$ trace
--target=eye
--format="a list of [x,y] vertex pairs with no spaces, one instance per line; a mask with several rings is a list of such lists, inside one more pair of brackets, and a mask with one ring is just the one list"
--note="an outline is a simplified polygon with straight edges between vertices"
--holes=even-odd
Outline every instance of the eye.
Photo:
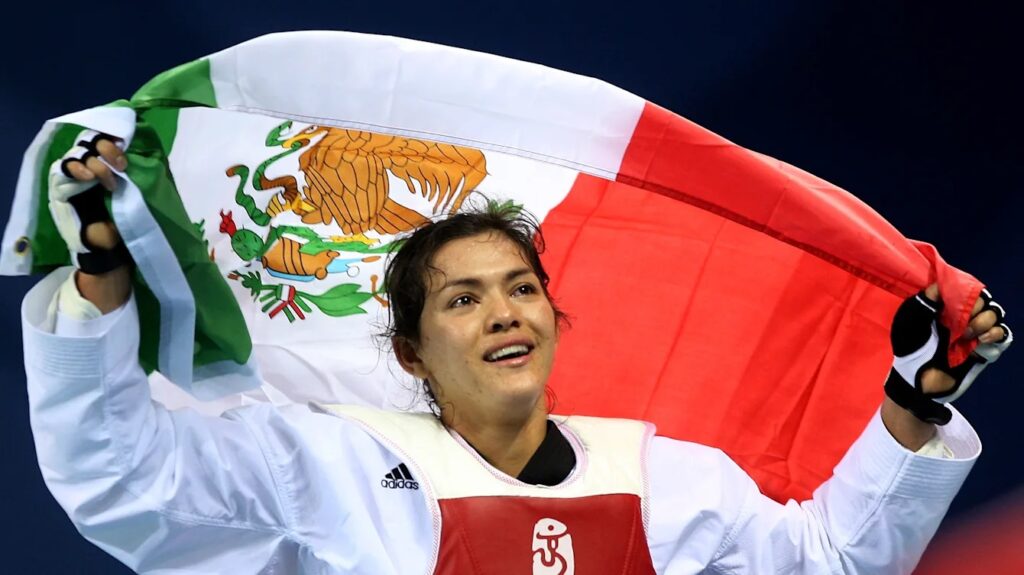
[[524,295],[529,295],[537,293],[537,287],[532,284],[526,283],[517,286],[513,291],[513,295],[519,296]]
[[473,302],[472,298],[468,295],[463,295],[455,298],[449,303],[449,307],[452,308],[463,307],[472,303]]

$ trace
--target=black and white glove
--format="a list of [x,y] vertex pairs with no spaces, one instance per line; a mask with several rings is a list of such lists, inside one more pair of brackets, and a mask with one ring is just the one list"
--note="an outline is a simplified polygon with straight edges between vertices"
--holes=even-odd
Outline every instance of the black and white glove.
[[[1013,341],[1012,333],[1005,321],[1005,312],[986,289],[981,292],[982,307],[974,317],[991,310],[996,316],[995,327],[1003,328],[1002,340],[979,344],[967,360],[956,366],[949,366],[947,351],[951,332],[938,320],[944,304],[928,298],[923,291],[903,302],[895,314],[891,331],[891,341],[894,353],[894,362],[885,386],[885,392],[896,404],[906,409],[923,421],[945,426],[950,420],[953,413],[944,405],[957,399],[966,392],[983,369],[997,360]],[[953,378],[955,384],[946,391],[935,393],[923,391],[922,378],[925,371],[932,368],[938,369]]]
[[90,158],[101,158],[96,146],[104,139],[121,148],[122,143],[113,137],[86,129],[76,138],[77,144],[51,165],[48,178],[49,188],[49,209],[59,233],[69,249],[75,266],[86,274],[100,274],[133,262],[123,240],[111,249],[103,249],[89,243],[86,237],[86,230],[92,223],[113,221],[105,203],[107,191],[97,178],[85,182],[75,178],[70,168],[71,164],[77,162],[85,166]]

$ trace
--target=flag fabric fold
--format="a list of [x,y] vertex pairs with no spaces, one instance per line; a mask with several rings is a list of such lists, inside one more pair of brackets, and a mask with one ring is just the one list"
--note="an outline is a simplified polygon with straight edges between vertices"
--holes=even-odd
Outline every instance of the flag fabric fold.
[[[573,327],[563,334],[552,380],[557,412],[640,418],[656,422],[661,434],[722,447],[774,498],[805,497],[822,481],[877,407],[890,361],[887,325],[901,300],[937,280],[947,304],[943,320],[958,336],[982,284],[945,263],[932,246],[907,239],[856,197],[800,169],[743,148],[643,99],[600,81],[510,59],[403,39],[336,32],[298,32],[265,36],[159,74],[128,100],[49,120],[26,152],[0,256],[0,273],[21,274],[45,271],[70,262],[47,210],[46,172],[86,126],[124,139],[130,164],[111,200],[111,212],[137,264],[136,295],[143,323],[140,360],[156,381],[170,381],[204,401],[244,392],[245,400],[351,402],[391,408],[415,407],[414,382],[405,380],[377,337],[388,316],[381,275],[387,257],[413,228],[482,202],[509,202],[541,219],[553,295],[573,317]],[[948,352],[955,365],[971,350],[956,343]]]

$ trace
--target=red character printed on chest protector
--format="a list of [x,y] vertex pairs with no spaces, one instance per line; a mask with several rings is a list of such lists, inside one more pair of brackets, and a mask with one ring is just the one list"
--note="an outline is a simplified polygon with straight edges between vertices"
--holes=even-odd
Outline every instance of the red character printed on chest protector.
[[532,546],[533,554],[533,575],[574,575],[574,557],[571,536],[566,525],[554,519],[544,518],[535,523]]

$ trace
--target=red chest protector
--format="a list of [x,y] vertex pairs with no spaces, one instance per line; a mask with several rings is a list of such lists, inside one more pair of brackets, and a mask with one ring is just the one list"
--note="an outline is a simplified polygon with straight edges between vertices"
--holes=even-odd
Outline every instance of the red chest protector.
[[581,574],[634,575],[654,573],[646,536],[646,482],[644,458],[653,427],[636,421],[581,417],[553,418],[576,452],[577,466],[562,484],[548,487],[525,484],[494,469],[457,435],[450,433],[431,416],[378,411],[364,408],[342,407],[331,410],[358,421],[402,459],[435,513],[436,566],[435,575],[568,575]]

